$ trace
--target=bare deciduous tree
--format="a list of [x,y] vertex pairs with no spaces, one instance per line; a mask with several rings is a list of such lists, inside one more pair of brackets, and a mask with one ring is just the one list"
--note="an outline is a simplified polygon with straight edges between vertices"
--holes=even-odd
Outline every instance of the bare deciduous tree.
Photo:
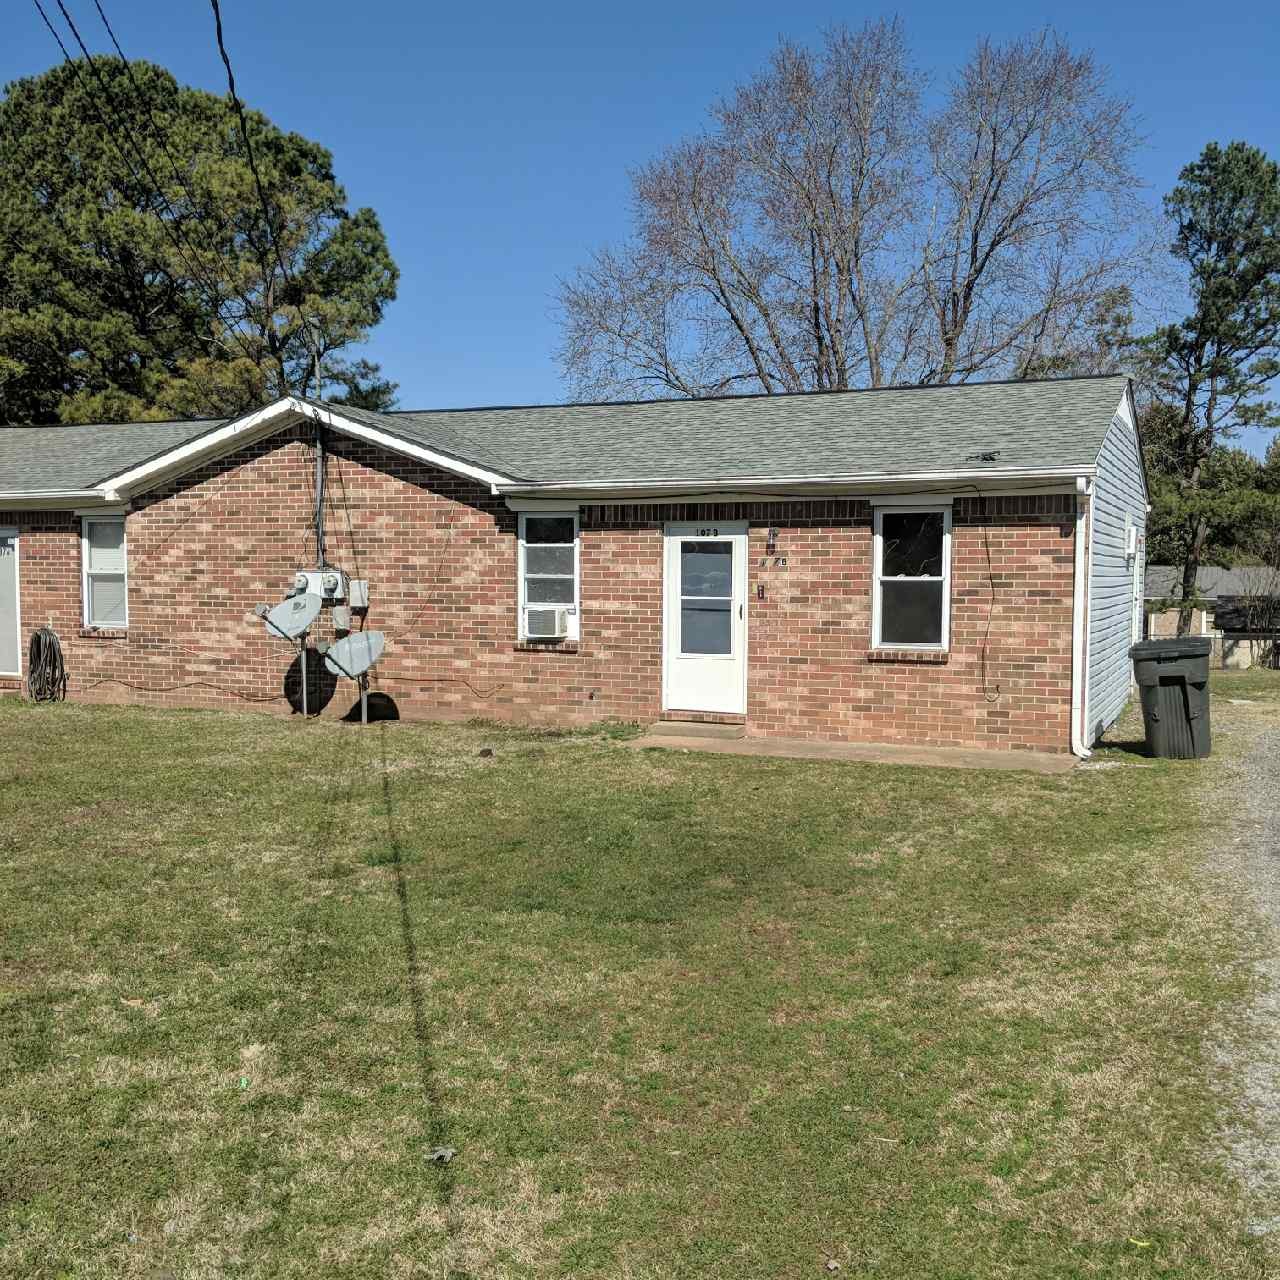
[[1127,104],[1108,94],[1103,74],[1088,54],[1074,54],[1050,31],[1000,48],[983,41],[931,114],[897,21],[829,31],[819,52],[784,41],[764,72],[715,108],[711,132],[677,146],[635,174],[636,232],[626,245],[601,251],[562,288],[563,368],[577,393],[598,396],[701,396],[743,390],[772,392],[945,381],[1038,370],[1073,349],[1136,271],[1131,230],[1139,218],[1130,158],[1135,143]]

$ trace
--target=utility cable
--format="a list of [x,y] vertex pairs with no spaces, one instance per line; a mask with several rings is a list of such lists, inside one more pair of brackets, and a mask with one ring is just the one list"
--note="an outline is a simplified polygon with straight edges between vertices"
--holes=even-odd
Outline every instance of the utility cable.
[[[131,63],[124,52],[100,0],[94,0],[95,7],[114,48],[123,65],[127,77],[151,127],[151,132],[168,162],[176,180],[186,193],[192,204],[193,210],[200,206],[200,199],[189,183],[166,141],[166,131],[160,126],[146,94],[135,76]],[[219,230],[231,232],[233,239],[236,232],[234,225],[226,218],[219,216],[215,219]]]
[[225,44],[219,0],[210,0],[215,22],[216,43],[227,74],[228,95],[236,112],[245,149],[247,162],[252,175],[266,225],[268,240],[286,283],[298,294],[299,317],[308,335],[312,351],[317,398],[322,396],[319,346],[310,321],[302,312],[301,292],[285,262],[273,221],[270,206],[254,154],[245,109],[237,91],[231,61]]
[[[117,117],[118,130],[113,128],[99,108],[97,100],[81,74],[77,61],[73,59],[40,0],[33,0],[34,5],[86,96],[94,115],[131,176],[140,187],[147,188],[137,168],[118,140],[117,131],[123,132],[139,155],[143,167],[147,172],[154,194],[147,200],[147,210],[154,214],[195,284],[205,292],[216,315],[247,359],[256,364],[252,353],[245,344],[235,322],[229,321],[223,313],[219,292],[188,257],[176,212],[165,196],[162,187],[151,170],[126,121],[121,117],[93,59],[89,54],[61,0],[57,2],[85,55],[86,60],[102,88],[109,107]],[[156,198],[168,211],[174,222],[166,219],[154,205]],[[192,253],[198,254],[198,250],[188,244]]]

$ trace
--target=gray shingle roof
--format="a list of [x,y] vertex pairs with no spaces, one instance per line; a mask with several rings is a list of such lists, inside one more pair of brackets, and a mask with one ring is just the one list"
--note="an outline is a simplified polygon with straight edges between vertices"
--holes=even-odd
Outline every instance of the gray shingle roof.
[[[890,477],[910,473],[1092,467],[1127,385],[1124,377],[1111,377],[712,399],[377,413],[337,405],[332,410],[405,440],[523,482],[582,485],[652,481],[709,484],[735,480],[818,479],[828,476]],[[87,488],[218,426],[219,421],[0,429],[0,491]]]
[[[1228,569],[1215,566],[1202,566],[1197,573],[1197,590],[1200,597],[1209,600],[1268,592],[1271,584],[1276,578],[1275,572],[1261,567]],[[1182,567],[1148,565],[1144,581],[1144,597],[1152,600],[1181,598]]]
[[192,420],[188,421],[0,428],[0,492],[17,492],[88,489],[100,481],[221,425],[221,420]]
[[[707,482],[730,479],[894,474],[959,469],[1092,466],[1126,387],[1124,377],[1113,377],[714,399],[375,414],[391,432],[527,481],[589,484],[603,481],[680,480]],[[972,455],[995,451],[998,456],[990,463],[976,462]]]

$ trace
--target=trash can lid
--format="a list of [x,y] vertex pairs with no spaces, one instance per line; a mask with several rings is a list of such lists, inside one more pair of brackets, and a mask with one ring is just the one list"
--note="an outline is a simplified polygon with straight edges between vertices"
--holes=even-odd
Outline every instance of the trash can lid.
[[1135,643],[1129,650],[1130,657],[1134,660],[1170,659],[1208,656],[1212,650],[1212,639],[1207,637],[1195,637],[1187,636],[1148,640]]

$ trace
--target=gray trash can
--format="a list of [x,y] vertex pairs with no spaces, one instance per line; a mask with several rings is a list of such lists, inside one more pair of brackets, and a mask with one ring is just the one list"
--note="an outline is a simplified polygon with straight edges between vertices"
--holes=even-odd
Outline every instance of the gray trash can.
[[1181,637],[1140,642],[1131,647],[1130,652],[1141,697],[1147,745],[1153,756],[1186,759],[1208,757],[1211,746],[1208,680],[1212,641],[1206,637]]

